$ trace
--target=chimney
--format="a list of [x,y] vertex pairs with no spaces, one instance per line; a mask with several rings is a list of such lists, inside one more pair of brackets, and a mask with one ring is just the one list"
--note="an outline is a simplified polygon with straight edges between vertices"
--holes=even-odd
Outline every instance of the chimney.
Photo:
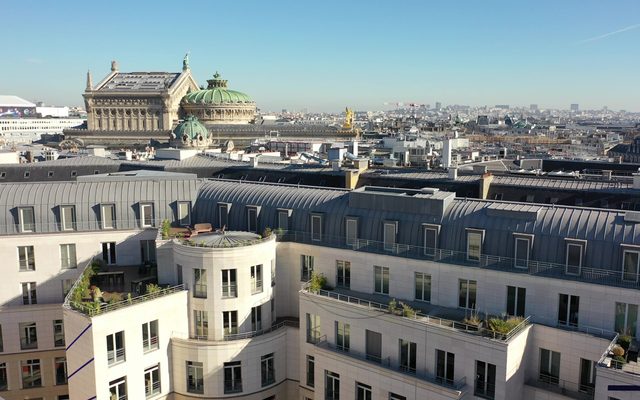
[[258,157],[257,155],[250,158],[250,160],[251,164],[253,168],[257,168],[258,166]]
[[480,193],[481,199],[487,199],[488,193],[489,193],[489,189],[494,177],[491,173],[484,173],[481,178],[480,185]]
[[90,70],[88,70],[87,73],[86,90],[88,91],[92,90],[93,85],[92,80],[92,76]]
[[458,176],[457,169],[457,167],[450,167],[448,171],[448,178],[452,180],[457,180]]

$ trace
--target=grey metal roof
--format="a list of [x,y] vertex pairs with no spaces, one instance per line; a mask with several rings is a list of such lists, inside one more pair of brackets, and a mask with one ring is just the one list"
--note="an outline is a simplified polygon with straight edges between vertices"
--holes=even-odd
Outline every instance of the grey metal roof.
[[180,75],[180,73],[156,72],[139,72],[121,73],[116,74],[96,90],[101,92],[110,91],[159,91],[168,89]]
[[457,198],[450,203],[442,215],[426,214],[377,208],[361,208],[349,207],[350,191],[232,181],[212,180],[202,185],[195,208],[197,221],[218,224],[217,202],[231,203],[228,229],[241,230],[247,227],[246,206],[260,206],[258,225],[260,231],[266,227],[277,227],[277,209],[292,209],[289,230],[310,233],[310,216],[316,212],[324,215],[323,234],[345,237],[345,217],[355,217],[359,219],[358,238],[383,241],[383,221],[398,221],[397,242],[422,247],[424,223],[441,224],[439,247],[461,252],[466,251],[466,228],[484,229],[486,233],[483,245],[483,253],[497,256],[514,257],[514,232],[535,235],[531,259],[561,264],[565,263],[565,239],[579,239],[587,241],[585,266],[620,271],[621,259],[620,244],[640,245],[640,224],[625,220],[624,211],[479,200]]
[[180,174],[173,179],[137,179],[93,181],[89,179],[76,182],[26,183],[8,183],[0,184],[0,234],[11,234],[18,233],[18,207],[33,207],[35,220],[35,232],[60,232],[60,205],[74,205],[78,230],[94,230],[100,228],[100,204],[115,204],[117,229],[137,229],[140,216],[139,203],[154,203],[154,216],[157,222],[164,219],[175,220],[177,201],[190,201],[194,204],[200,181],[193,179],[188,179]]
[[525,187],[533,187],[566,190],[579,190],[584,191],[605,190],[632,189],[632,184],[616,181],[595,181],[568,179],[556,179],[549,177],[532,177],[495,175],[493,180],[492,185],[499,185]]

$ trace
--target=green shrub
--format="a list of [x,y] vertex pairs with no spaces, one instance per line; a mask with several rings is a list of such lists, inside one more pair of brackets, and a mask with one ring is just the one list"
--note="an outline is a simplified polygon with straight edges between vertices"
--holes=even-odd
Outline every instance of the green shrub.
[[389,301],[388,305],[388,309],[390,313],[395,314],[398,309],[398,304],[395,298],[393,298]]
[[632,338],[630,335],[621,335],[618,337],[617,344],[619,344],[625,351],[626,352],[627,351],[630,345]]
[[415,318],[416,316],[416,312],[413,308],[406,304],[402,302],[400,304],[402,308],[403,317],[404,316],[410,318]]
[[150,294],[159,293],[162,289],[159,285],[151,283],[146,285],[146,294]]
[[168,219],[164,219],[161,224],[161,231],[162,239],[165,240],[169,239],[169,234],[171,226],[171,224],[169,220]]
[[262,237],[267,238],[271,236],[272,235],[272,231],[270,227],[266,227],[263,232],[262,235]]
[[314,292],[312,293],[317,293],[322,289],[326,287],[326,281],[327,283],[326,277],[322,274],[320,274],[313,272],[310,281],[309,287],[309,291]]

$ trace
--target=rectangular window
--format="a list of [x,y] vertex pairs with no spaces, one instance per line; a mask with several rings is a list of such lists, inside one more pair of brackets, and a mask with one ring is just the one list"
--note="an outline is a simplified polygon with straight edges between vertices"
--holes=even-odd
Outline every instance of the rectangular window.
[[321,241],[322,239],[322,215],[312,215],[311,218],[311,237],[312,241]]
[[251,282],[251,294],[259,293],[263,291],[262,265],[260,263],[259,265],[251,266],[250,272]]
[[340,378],[339,374],[329,371],[325,371],[325,400],[340,400]]
[[306,282],[310,280],[313,273],[314,267],[314,256],[305,255],[301,255],[301,281]]
[[336,286],[349,289],[350,287],[350,262],[348,261],[336,260]]
[[101,219],[102,229],[113,229],[116,227],[116,223],[115,204],[101,204]]
[[0,391],[4,391],[8,390],[8,380],[7,367],[5,362],[0,362]]
[[526,288],[510,286],[507,286],[507,315],[514,316],[525,317],[525,311]]
[[272,297],[270,300],[270,304],[271,320],[272,324],[275,323],[276,319],[275,299],[275,298],[276,297]]
[[27,388],[42,387],[41,366],[39,359],[31,359],[29,360],[21,360],[21,369],[22,387]]
[[176,280],[178,285],[182,285],[183,283],[183,269],[182,265],[178,264],[176,264]]
[[24,233],[35,232],[35,226],[34,211],[33,207],[20,207],[18,210],[20,232]]
[[64,347],[65,345],[64,325],[64,321],[61,319],[56,319],[58,320],[53,320],[53,324],[54,346],[56,347]]
[[61,230],[65,231],[76,230],[76,223],[75,206],[71,205],[61,206],[60,210]]
[[191,215],[190,217],[191,206],[190,202],[177,202],[177,215],[178,219],[177,223],[181,226],[187,226],[191,225]]
[[311,343],[314,344],[318,342],[320,338],[320,318],[319,316],[307,313],[306,316],[306,329],[307,343]]
[[157,261],[156,256],[156,245],[155,240],[140,240],[141,256],[141,260],[142,264],[154,263]]
[[357,243],[358,235],[358,218],[346,218],[346,245],[353,245]]
[[542,382],[553,384],[559,384],[560,359],[560,353],[553,351],[541,348],[540,351],[539,379]]
[[371,361],[381,363],[382,359],[382,337],[381,333],[368,330],[365,330],[365,336],[366,358]]
[[530,239],[523,237],[515,237],[514,262],[514,267],[526,269],[529,265],[530,253]]
[[22,292],[23,305],[37,304],[36,286],[36,282],[26,282],[22,283],[21,282]]
[[226,298],[230,298],[237,297],[237,288],[236,273],[236,269],[222,269],[222,297]]
[[423,242],[424,250],[424,254],[428,256],[435,256],[438,245],[438,238],[440,226],[438,225],[427,224],[423,224],[424,244]]
[[251,319],[252,331],[258,331],[262,329],[262,306],[256,306],[251,308]]
[[270,353],[261,357],[261,383],[262,387],[270,385],[275,383],[275,375],[274,358],[274,354]]
[[277,223],[278,223],[277,227],[281,230],[286,232],[289,228],[289,219],[291,214],[291,210],[282,209],[278,209],[278,219]]
[[339,321],[335,321],[336,348],[339,350],[348,352],[350,348],[350,324]]
[[67,372],[66,357],[57,357],[54,359],[55,377],[55,381],[56,385],[63,385],[67,383]]
[[416,343],[415,343],[401,339],[399,339],[400,363],[400,371],[408,372],[412,374],[416,373],[416,352],[417,347]]
[[431,275],[423,273],[415,272],[415,300],[430,302],[431,296]]
[[616,302],[615,305],[615,318],[614,329],[617,333],[634,337],[636,338],[638,314],[638,305]]
[[111,365],[125,361],[124,335],[124,331],[120,331],[106,336],[108,365]]
[[371,386],[358,382],[356,382],[356,400],[372,400],[372,390]]
[[467,230],[467,261],[480,261],[482,252],[483,232],[476,230]]
[[228,227],[228,219],[229,207],[230,205],[226,203],[218,203],[218,217],[219,227],[222,229]]
[[475,382],[474,395],[480,397],[487,399],[495,399],[495,389],[496,367],[495,365],[481,361],[476,361],[476,377]]
[[241,363],[239,360],[234,362],[228,362],[224,363],[224,392],[225,394],[242,392],[242,384]]
[[640,270],[640,252],[628,250],[623,250],[623,280],[627,281],[638,282],[638,278]]
[[208,312],[205,310],[194,310],[194,333],[197,338],[202,339],[207,339],[208,335]]
[[143,228],[150,227],[154,227],[154,211],[152,203],[144,203],[140,205],[140,226]]
[[24,350],[33,349],[37,349],[38,345],[36,323],[34,322],[27,322],[25,323],[19,323],[21,349]]
[[257,232],[258,220],[257,222],[258,216],[258,212],[257,208],[252,206],[253,207],[247,207],[247,231],[256,233]]
[[115,264],[116,264],[116,243],[114,242],[105,242],[103,243],[102,244],[102,258],[105,263],[110,265]]
[[574,275],[578,275],[580,274],[583,261],[584,243],[568,242],[566,245],[566,274]]
[[473,280],[469,280],[459,279],[459,307],[466,309],[476,309],[477,281]]
[[589,360],[584,359],[580,358],[580,378],[579,391],[590,395],[592,399],[595,391],[596,367],[596,362]]
[[161,393],[160,375],[159,364],[154,366],[146,369],[144,373],[145,389],[145,397],[148,398]]
[[109,382],[110,399],[119,400],[127,400],[126,383],[126,379],[127,378],[123,377]]
[[374,266],[374,292],[382,294],[389,294],[389,267]]
[[237,311],[223,311],[223,335],[226,336],[238,333],[238,328]]
[[187,392],[194,393],[203,394],[204,389],[203,382],[203,362],[186,361],[187,377]]
[[155,320],[142,324],[142,329],[143,349],[145,353],[159,348],[158,331],[158,320]]
[[392,394],[390,391],[388,400],[406,400],[408,399],[404,396],[403,396],[393,393]]
[[564,294],[559,294],[558,319],[558,324],[561,325],[573,327],[578,327],[579,302],[579,296],[570,295]]
[[61,269],[73,269],[77,268],[76,251],[76,244],[60,244],[61,264]]
[[448,385],[452,385],[454,381],[455,354],[451,353],[441,350],[436,350],[436,380],[441,383],[444,383]]
[[206,269],[193,268],[194,276],[194,282],[193,297],[198,298],[207,298],[207,288]]
[[22,271],[35,271],[35,261],[34,246],[18,246],[19,270]]
[[314,387],[315,381],[315,361],[314,356],[307,355],[306,358],[306,385],[312,388]]
[[383,227],[383,247],[385,251],[394,251],[396,244],[396,237],[398,224],[397,221],[385,221]]

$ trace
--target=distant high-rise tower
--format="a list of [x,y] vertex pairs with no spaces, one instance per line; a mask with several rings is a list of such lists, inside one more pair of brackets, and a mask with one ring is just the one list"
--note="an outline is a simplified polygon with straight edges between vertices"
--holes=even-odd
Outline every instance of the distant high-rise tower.
[[579,111],[579,104],[571,104],[570,106],[570,110],[575,112]]
[[439,111],[441,108],[441,102],[436,102],[435,105],[435,110]]
[[537,111],[538,111],[538,105],[536,104],[530,104],[530,111],[534,112]]

